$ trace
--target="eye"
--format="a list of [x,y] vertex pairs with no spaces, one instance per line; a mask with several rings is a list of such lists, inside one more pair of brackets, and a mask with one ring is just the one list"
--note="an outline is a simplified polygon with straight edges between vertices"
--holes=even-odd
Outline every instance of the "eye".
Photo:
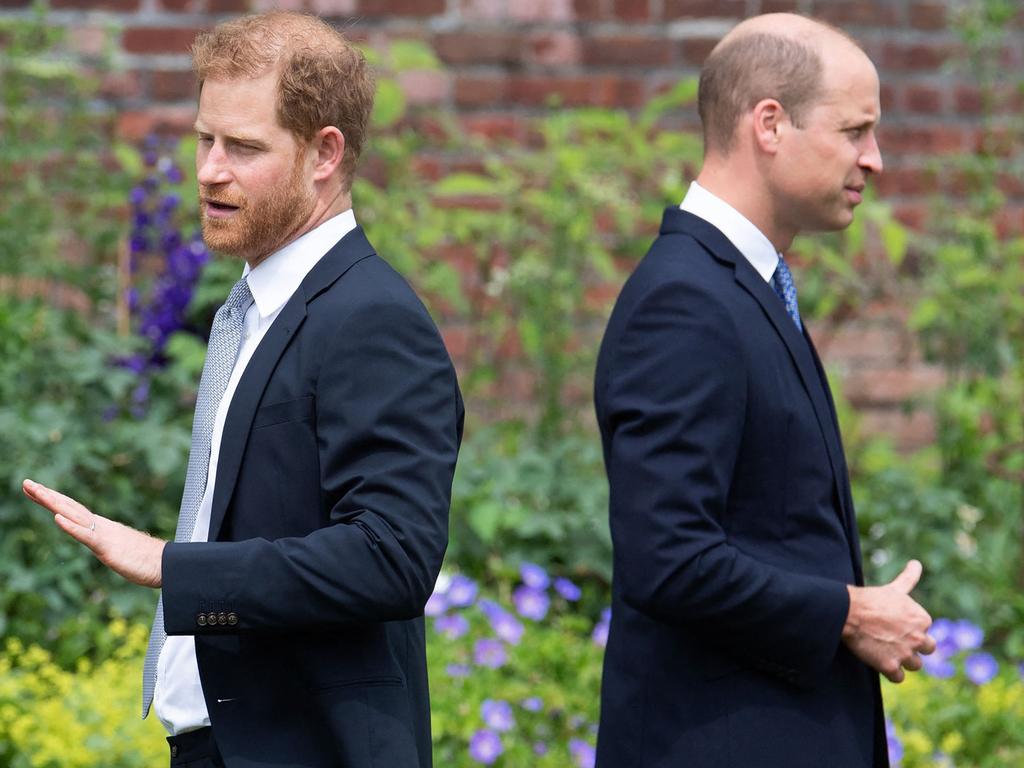
[[859,139],[865,135],[867,129],[863,126],[858,126],[849,128],[845,129],[845,131],[852,139]]

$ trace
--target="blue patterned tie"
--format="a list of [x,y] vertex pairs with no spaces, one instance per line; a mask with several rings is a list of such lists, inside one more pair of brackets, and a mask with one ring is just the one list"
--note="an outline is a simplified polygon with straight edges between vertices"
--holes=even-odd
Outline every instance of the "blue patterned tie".
[[[199,509],[206,489],[213,429],[217,411],[233,370],[240,346],[244,315],[254,300],[244,276],[233,287],[225,303],[215,315],[197,397],[188,465],[184,489],[175,536],[175,542],[191,541]],[[142,712],[143,719],[148,714],[155,690],[158,659],[166,638],[161,597],[157,605],[144,664]]]
[[784,303],[786,311],[795,324],[798,330],[802,332],[802,323],[798,307],[796,288],[790,271],[784,260],[780,254],[777,267],[773,277],[772,285],[776,293]]

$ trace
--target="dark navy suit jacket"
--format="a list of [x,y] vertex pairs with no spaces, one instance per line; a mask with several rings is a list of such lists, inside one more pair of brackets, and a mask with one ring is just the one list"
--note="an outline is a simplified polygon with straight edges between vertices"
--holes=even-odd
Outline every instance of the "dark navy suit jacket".
[[328,768],[428,768],[431,756],[423,613],[446,550],[451,483],[462,430],[463,410],[454,370],[435,325],[406,282],[376,255],[359,227],[348,234],[313,268],[267,332],[241,378],[227,415],[215,486],[208,543],[169,543],[163,557],[163,600],[168,634],[194,634],[201,680],[216,739],[228,767],[285,766]]
[[668,209],[657,240],[623,288],[603,339],[596,373],[595,400],[610,487],[610,517],[614,550],[613,612],[605,660],[598,751],[598,768],[856,768],[887,766],[878,677],[840,643],[848,605],[847,584],[861,584],[860,551],[848,478],[834,408],[824,374],[809,338],[799,332],[774,291],[718,229],[688,212]]

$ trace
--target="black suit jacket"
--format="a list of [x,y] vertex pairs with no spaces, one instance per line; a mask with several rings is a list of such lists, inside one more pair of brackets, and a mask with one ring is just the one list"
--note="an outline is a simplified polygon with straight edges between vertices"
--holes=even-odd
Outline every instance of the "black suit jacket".
[[613,614],[605,661],[598,752],[599,768],[859,768],[888,765],[877,675],[849,653],[839,640],[848,608],[847,584],[862,583],[857,527],[835,413],[825,376],[809,338],[798,331],[777,295],[719,230],[692,214],[671,208],[664,215],[660,236],[623,288],[603,339],[596,372],[595,399],[610,486],[610,516],[614,549]]
[[227,414],[216,477],[208,543],[169,543],[163,555],[163,601],[168,634],[194,634],[201,682],[216,738],[228,768],[271,765],[334,768],[427,768],[431,755],[423,612],[446,550],[451,483],[462,430],[463,408],[453,368],[434,322],[404,280],[378,257],[358,227],[316,264],[267,332],[241,378]]

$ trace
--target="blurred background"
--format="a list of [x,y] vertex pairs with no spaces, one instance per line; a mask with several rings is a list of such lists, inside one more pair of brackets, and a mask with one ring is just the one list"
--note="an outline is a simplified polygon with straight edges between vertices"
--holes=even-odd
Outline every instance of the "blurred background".
[[[605,483],[590,390],[597,343],[619,287],[654,237],[663,207],[678,204],[699,167],[702,150],[695,104],[698,67],[718,39],[740,19],[763,11],[798,11],[831,21],[855,36],[878,66],[882,88],[884,172],[847,232],[799,239],[787,257],[796,267],[801,303],[837,395],[870,582],[888,581],[913,556],[926,564],[918,596],[935,618],[940,652],[904,686],[886,686],[891,756],[903,766],[1024,766],[1024,8],[1014,0],[295,0],[272,5],[318,13],[364,48],[380,78],[373,128],[353,193],[356,216],[381,254],[408,277],[429,305],[459,370],[469,413],[452,502],[450,554],[428,611],[436,764],[443,766],[591,766],[611,572]],[[271,4],[252,0],[0,0],[0,484],[0,767],[164,765],[160,724],[137,719],[141,658],[156,596],[113,577],[20,496],[24,476],[56,486],[106,515],[172,538],[184,476],[192,411],[210,320],[242,266],[209,254],[198,235],[191,129],[197,99],[187,51],[198,29]]]

